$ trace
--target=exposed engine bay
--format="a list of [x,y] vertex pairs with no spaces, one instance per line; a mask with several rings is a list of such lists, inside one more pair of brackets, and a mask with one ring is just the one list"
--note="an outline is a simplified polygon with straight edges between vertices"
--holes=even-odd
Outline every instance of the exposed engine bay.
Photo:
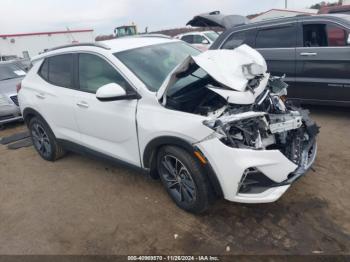
[[[164,106],[170,109],[204,116],[209,118],[202,123],[214,131],[213,136],[219,138],[221,142],[230,147],[236,148],[260,150],[280,150],[287,158],[298,166],[300,170],[295,172],[304,172],[311,167],[316,155],[316,137],[320,128],[310,119],[308,111],[295,106],[286,99],[288,85],[283,81],[283,77],[271,77],[266,71],[266,64],[259,54],[254,53],[245,46],[241,49],[259,62],[251,61],[247,64],[236,64],[234,70],[230,73],[232,77],[228,74],[213,70],[217,57],[208,55],[204,58],[198,59],[193,63],[190,62],[175,73],[174,81],[162,101]],[[238,88],[234,88],[232,84],[237,82]]]

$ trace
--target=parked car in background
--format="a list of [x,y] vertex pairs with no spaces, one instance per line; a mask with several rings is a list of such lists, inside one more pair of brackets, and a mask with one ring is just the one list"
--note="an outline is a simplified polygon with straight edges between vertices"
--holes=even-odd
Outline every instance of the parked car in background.
[[319,14],[350,14],[350,5],[340,5],[336,6],[329,6],[321,7],[320,11],[319,9]]
[[200,32],[191,32],[175,36],[175,38],[184,41],[198,49],[202,51],[206,51],[218,37],[219,35],[217,32],[213,31],[204,31]]
[[26,74],[22,67],[19,66],[14,60],[10,62],[0,62],[0,125],[10,122],[21,120],[22,118],[18,103],[16,86],[18,85]]
[[221,196],[230,201],[249,203],[265,203],[275,201],[284,194],[293,182],[305,174],[315,160],[317,148],[316,139],[318,128],[306,111],[283,102],[286,85],[279,78],[270,78],[264,58],[253,49],[245,45],[233,50],[212,50],[202,52],[181,41],[167,38],[138,36],[111,40],[89,45],[80,44],[49,51],[33,59],[33,67],[24,79],[18,94],[22,112],[31,134],[34,146],[42,158],[53,161],[63,156],[66,149],[115,160],[119,160],[148,172],[155,178],[159,177],[170,196],[179,207],[196,214],[207,209],[211,200]]
[[10,61],[19,59],[17,56],[13,55],[0,55],[0,62],[6,61]]
[[233,49],[243,44],[247,44],[260,52],[267,61],[269,71],[272,75],[279,76],[286,75],[285,81],[289,84],[288,93],[289,98],[296,99],[303,103],[346,106],[350,106],[350,40],[349,36],[350,28],[350,15],[338,15],[326,15],[306,16],[278,19],[230,27],[217,39],[210,49]]

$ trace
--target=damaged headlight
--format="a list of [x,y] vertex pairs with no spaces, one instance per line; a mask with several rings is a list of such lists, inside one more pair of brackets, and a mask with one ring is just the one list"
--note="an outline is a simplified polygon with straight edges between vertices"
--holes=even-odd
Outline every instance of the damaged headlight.
[[[232,147],[241,148],[248,148],[261,149],[266,146],[266,140],[268,137],[267,133],[268,129],[268,124],[266,118],[266,113],[262,112],[246,112],[240,114],[225,116],[215,120],[207,120],[202,123],[215,131],[211,138],[207,137],[206,140],[215,137],[221,140],[225,144]],[[275,141],[270,141],[267,143],[272,143]]]

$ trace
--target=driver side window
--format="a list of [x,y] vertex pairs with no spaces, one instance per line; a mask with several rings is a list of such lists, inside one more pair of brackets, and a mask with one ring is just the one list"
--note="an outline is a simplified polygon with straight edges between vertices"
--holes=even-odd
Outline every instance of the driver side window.
[[305,24],[303,27],[303,32],[304,44],[303,42],[304,47],[329,47],[346,46],[347,44],[348,32],[340,26],[333,24],[325,24],[319,23],[321,24]]
[[106,61],[100,57],[95,55],[82,53],[83,54],[79,54],[79,86],[81,91],[92,93],[96,93],[97,90],[104,85],[111,83],[114,83],[118,84],[126,90],[130,89],[130,86],[126,80]]

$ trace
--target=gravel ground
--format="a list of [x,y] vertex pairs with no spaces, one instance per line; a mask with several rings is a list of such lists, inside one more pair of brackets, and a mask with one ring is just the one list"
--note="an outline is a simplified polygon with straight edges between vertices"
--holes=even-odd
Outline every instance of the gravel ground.
[[[232,203],[222,200],[218,201],[206,214],[195,216],[178,209],[169,198],[159,181],[155,181],[136,171],[125,167],[115,166],[93,159],[73,154],[53,163],[42,160],[32,147],[10,150],[0,144],[0,254],[170,254],[350,254],[350,109],[311,107],[312,115],[322,129],[318,140],[319,150],[318,157],[314,166],[315,170],[296,182],[280,200],[271,204],[247,205]],[[0,138],[26,129],[22,124],[8,126],[0,132]]]

